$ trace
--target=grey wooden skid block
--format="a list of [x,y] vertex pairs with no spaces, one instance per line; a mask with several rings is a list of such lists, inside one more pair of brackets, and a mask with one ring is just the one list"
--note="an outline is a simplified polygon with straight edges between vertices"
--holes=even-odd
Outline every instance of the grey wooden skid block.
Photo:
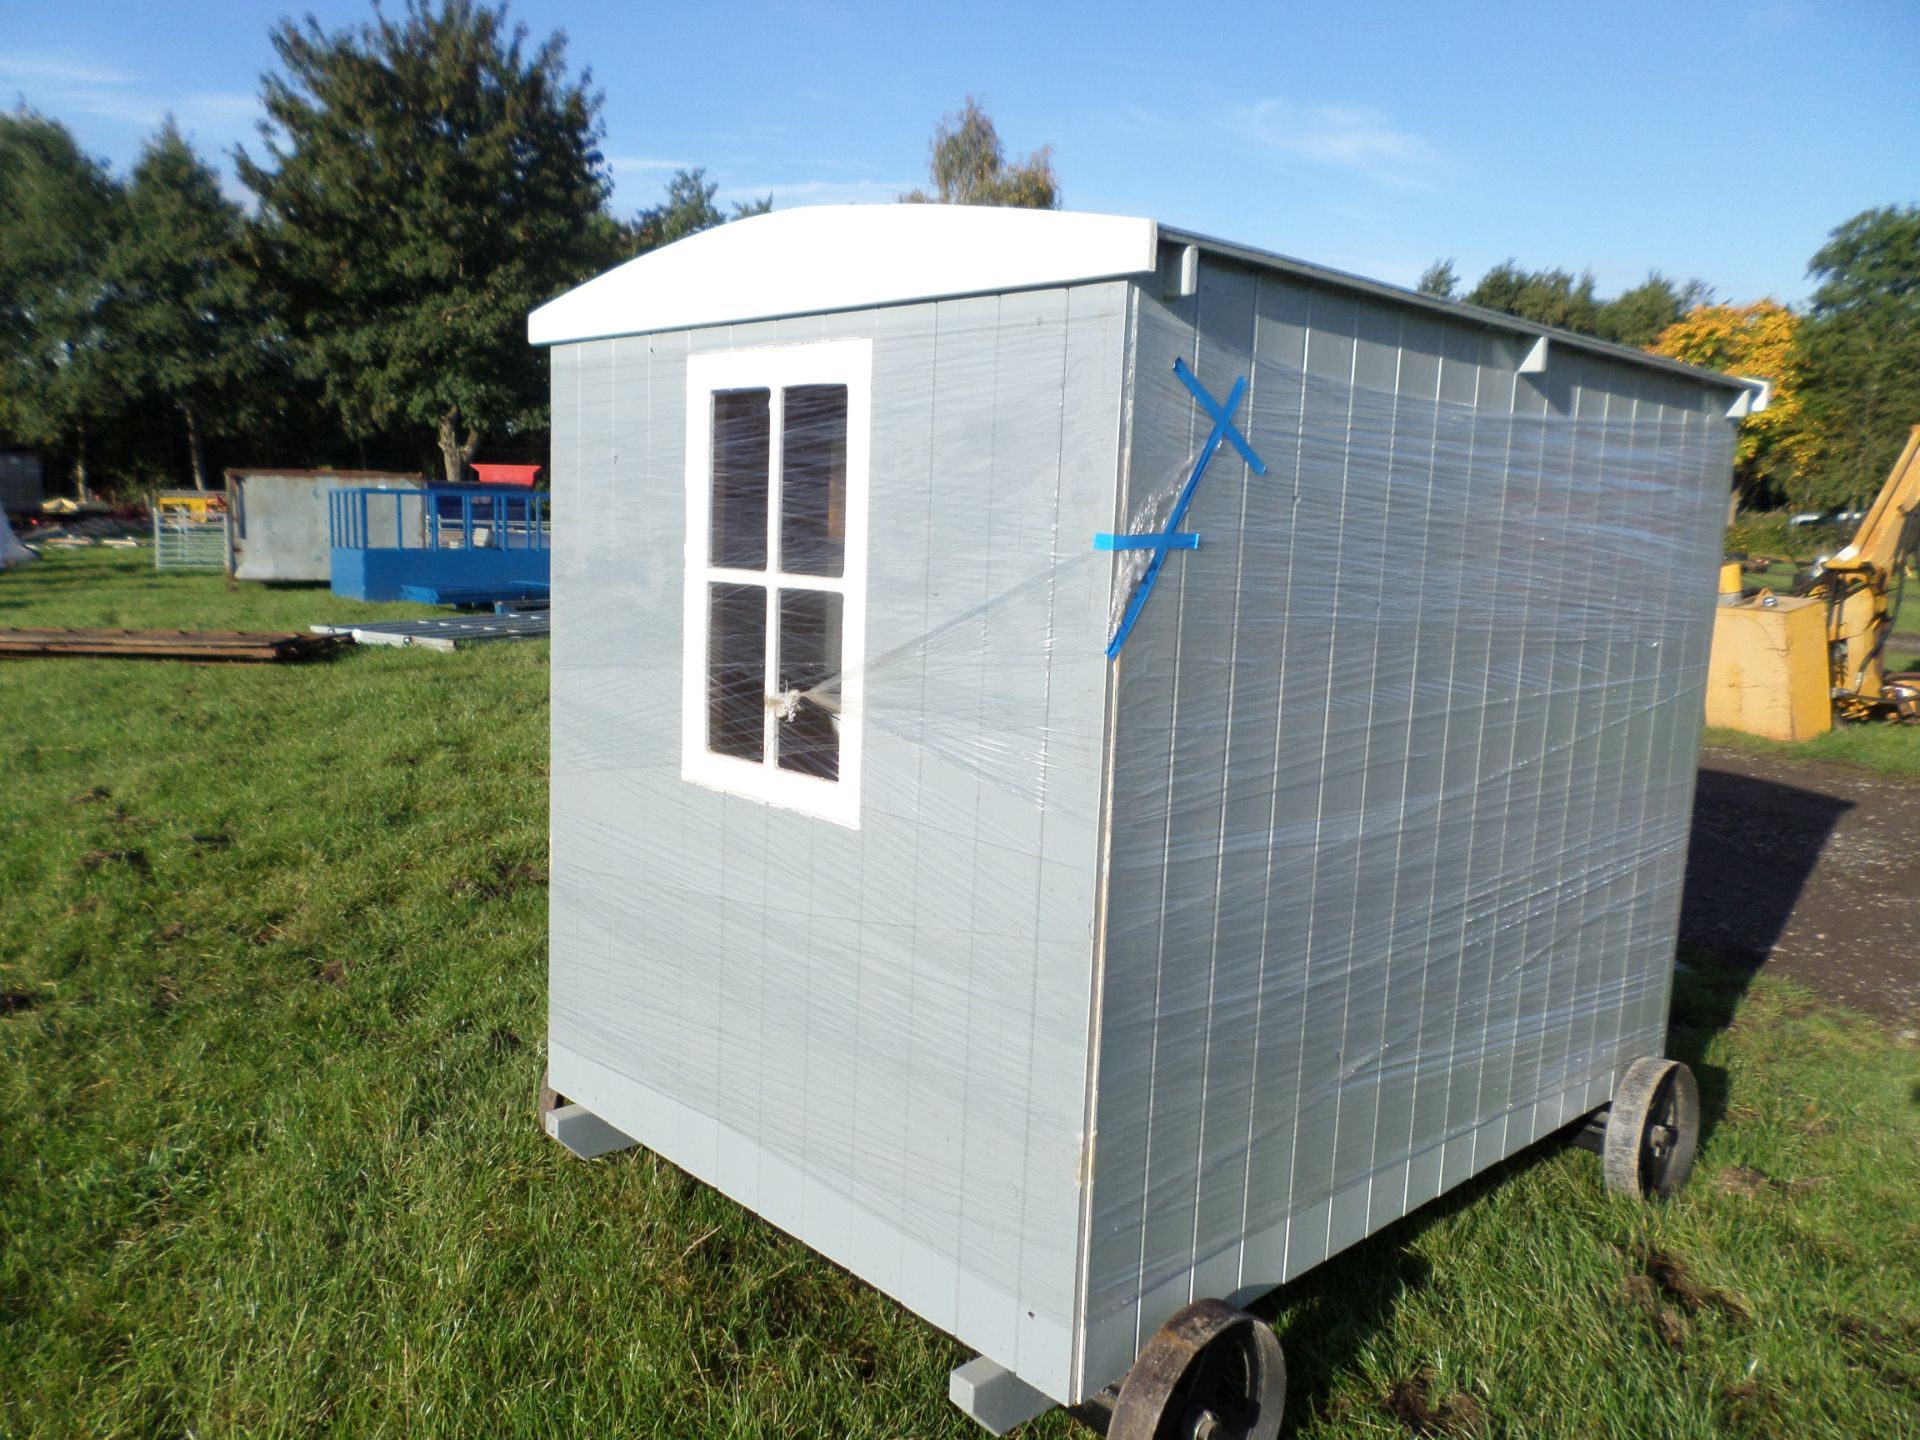
[[578,1103],[559,1105],[543,1115],[543,1125],[548,1135],[559,1142],[578,1158],[591,1160],[604,1155],[636,1147],[639,1142],[610,1125]]
[[1003,1435],[1054,1407],[1052,1400],[992,1360],[981,1355],[950,1372],[949,1399],[955,1406],[995,1436]]

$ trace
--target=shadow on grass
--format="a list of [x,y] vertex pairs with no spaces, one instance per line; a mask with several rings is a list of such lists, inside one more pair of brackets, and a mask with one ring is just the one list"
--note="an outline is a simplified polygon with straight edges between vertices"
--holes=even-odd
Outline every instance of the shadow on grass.
[[1483,1201],[1495,1190],[1566,1147],[1572,1128],[1531,1145],[1426,1204],[1366,1240],[1334,1256],[1248,1307],[1273,1324],[1281,1339],[1287,1363],[1287,1393],[1283,1437],[1325,1418],[1338,1382],[1364,1368],[1365,1357],[1394,1322],[1401,1299],[1428,1286],[1434,1268],[1414,1247],[1429,1228]]
[[1688,1064],[1698,1082],[1700,1105],[1700,1143],[1708,1142],[1731,1104],[1730,1080],[1725,1068],[1705,1063],[1705,1052],[1714,1035],[1731,1024],[1754,971],[1728,965],[1703,952],[1683,949],[1671,1004],[1667,1054]]
[[1854,807],[1850,801],[1728,770],[1702,766],[1696,791],[1680,924],[1680,941],[1748,972],[1765,963],[1786,926],[1836,824]]
[[1854,807],[1851,801],[1706,764],[1699,770],[1679,928],[1680,964],[1672,999],[1668,1053],[1690,1064],[1700,1085],[1702,1142],[1709,1139],[1731,1103],[1726,1072],[1703,1062],[1708,1041],[1732,1022],[1751,980],[1771,956],[1838,822]]

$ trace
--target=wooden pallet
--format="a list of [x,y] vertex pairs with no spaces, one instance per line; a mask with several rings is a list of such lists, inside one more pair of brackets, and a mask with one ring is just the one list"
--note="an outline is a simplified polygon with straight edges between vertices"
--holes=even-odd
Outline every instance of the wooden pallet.
[[0,629],[0,658],[22,658],[46,656],[85,656],[180,660],[204,662],[245,662],[260,663],[301,660],[332,649],[342,643],[336,637],[284,632],[215,632],[46,629]]

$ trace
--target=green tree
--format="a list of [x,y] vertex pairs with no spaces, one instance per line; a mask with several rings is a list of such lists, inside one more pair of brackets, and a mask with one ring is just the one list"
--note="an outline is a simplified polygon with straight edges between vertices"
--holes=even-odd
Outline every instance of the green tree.
[[1056,209],[1061,205],[1060,186],[1052,165],[1050,146],[1042,146],[1022,160],[1009,163],[995,125],[971,94],[960,111],[941,118],[929,147],[929,171],[932,193],[917,188],[900,197],[905,202],[961,204]]
[[1444,299],[1454,298],[1459,282],[1453,259],[1438,259],[1422,273],[1416,287],[1418,293]]
[[1599,309],[1593,276],[1586,272],[1577,278],[1562,270],[1523,271],[1511,259],[1489,270],[1464,298],[1467,303],[1502,312],[1537,323],[1590,334],[1596,332]]
[[1679,284],[1657,272],[1650,272],[1644,282],[1599,305],[1595,319],[1595,333],[1602,338],[1641,350],[1653,346],[1660,336],[1692,309],[1707,302],[1712,291],[1698,279]]
[[1810,262],[1809,273],[1819,281],[1796,340],[1804,415],[1816,438],[1810,503],[1828,504],[1875,495],[1899,452],[1909,426],[1920,422],[1920,206],[1868,210],[1838,226]]
[[284,299],[297,363],[356,436],[420,425],[431,428],[447,478],[458,478],[485,433],[515,433],[546,424],[545,364],[525,343],[525,313],[608,263],[615,229],[604,212],[611,185],[601,151],[600,96],[567,74],[562,33],[528,50],[525,26],[509,25],[507,11],[460,0],[408,0],[401,18],[376,11],[371,23],[327,34],[314,18],[279,23],[270,38],[285,72],[264,79],[265,161],[237,152],[239,177],[260,199],[260,253],[265,274]]
[[221,193],[216,175],[198,158],[170,118],[142,154],[127,185],[125,219],[106,260],[106,271],[114,292],[110,305],[111,326],[124,348],[118,369],[124,383],[176,413],[184,426],[193,486],[206,489],[205,442],[208,434],[226,434],[248,414],[274,367],[256,285],[243,260],[245,228],[241,209]]
[[734,203],[730,215],[714,204],[719,183],[706,181],[704,167],[677,170],[668,182],[666,196],[662,203],[639,212],[633,226],[632,253],[643,253],[733,220],[768,213],[772,208],[772,195],[754,201]]
[[121,192],[103,164],[83,154],[65,126],[23,107],[0,115],[0,425],[28,444],[69,448],[76,491],[83,500],[91,493],[90,457],[96,432],[116,408],[120,391],[106,316],[109,291],[103,266],[120,217]]

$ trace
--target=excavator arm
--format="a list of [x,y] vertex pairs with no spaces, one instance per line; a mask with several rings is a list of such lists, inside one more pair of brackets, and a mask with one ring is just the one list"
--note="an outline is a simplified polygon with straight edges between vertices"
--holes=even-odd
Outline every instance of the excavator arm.
[[1907,676],[1887,677],[1883,660],[1905,569],[1920,542],[1920,427],[1912,427],[1904,448],[1850,543],[1822,565],[1807,593],[1821,595],[1827,600],[1829,651],[1835,704],[1840,713],[1860,718],[1891,709],[1906,718],[1920,718],[1920,688]]
[[1833,558],[1837,561],[1870,565],[1887,576],[1910,560],[1917,539],[1914,519],[1920,508],[1920,425],[1913,426],[1900,456],[1849,544]]

